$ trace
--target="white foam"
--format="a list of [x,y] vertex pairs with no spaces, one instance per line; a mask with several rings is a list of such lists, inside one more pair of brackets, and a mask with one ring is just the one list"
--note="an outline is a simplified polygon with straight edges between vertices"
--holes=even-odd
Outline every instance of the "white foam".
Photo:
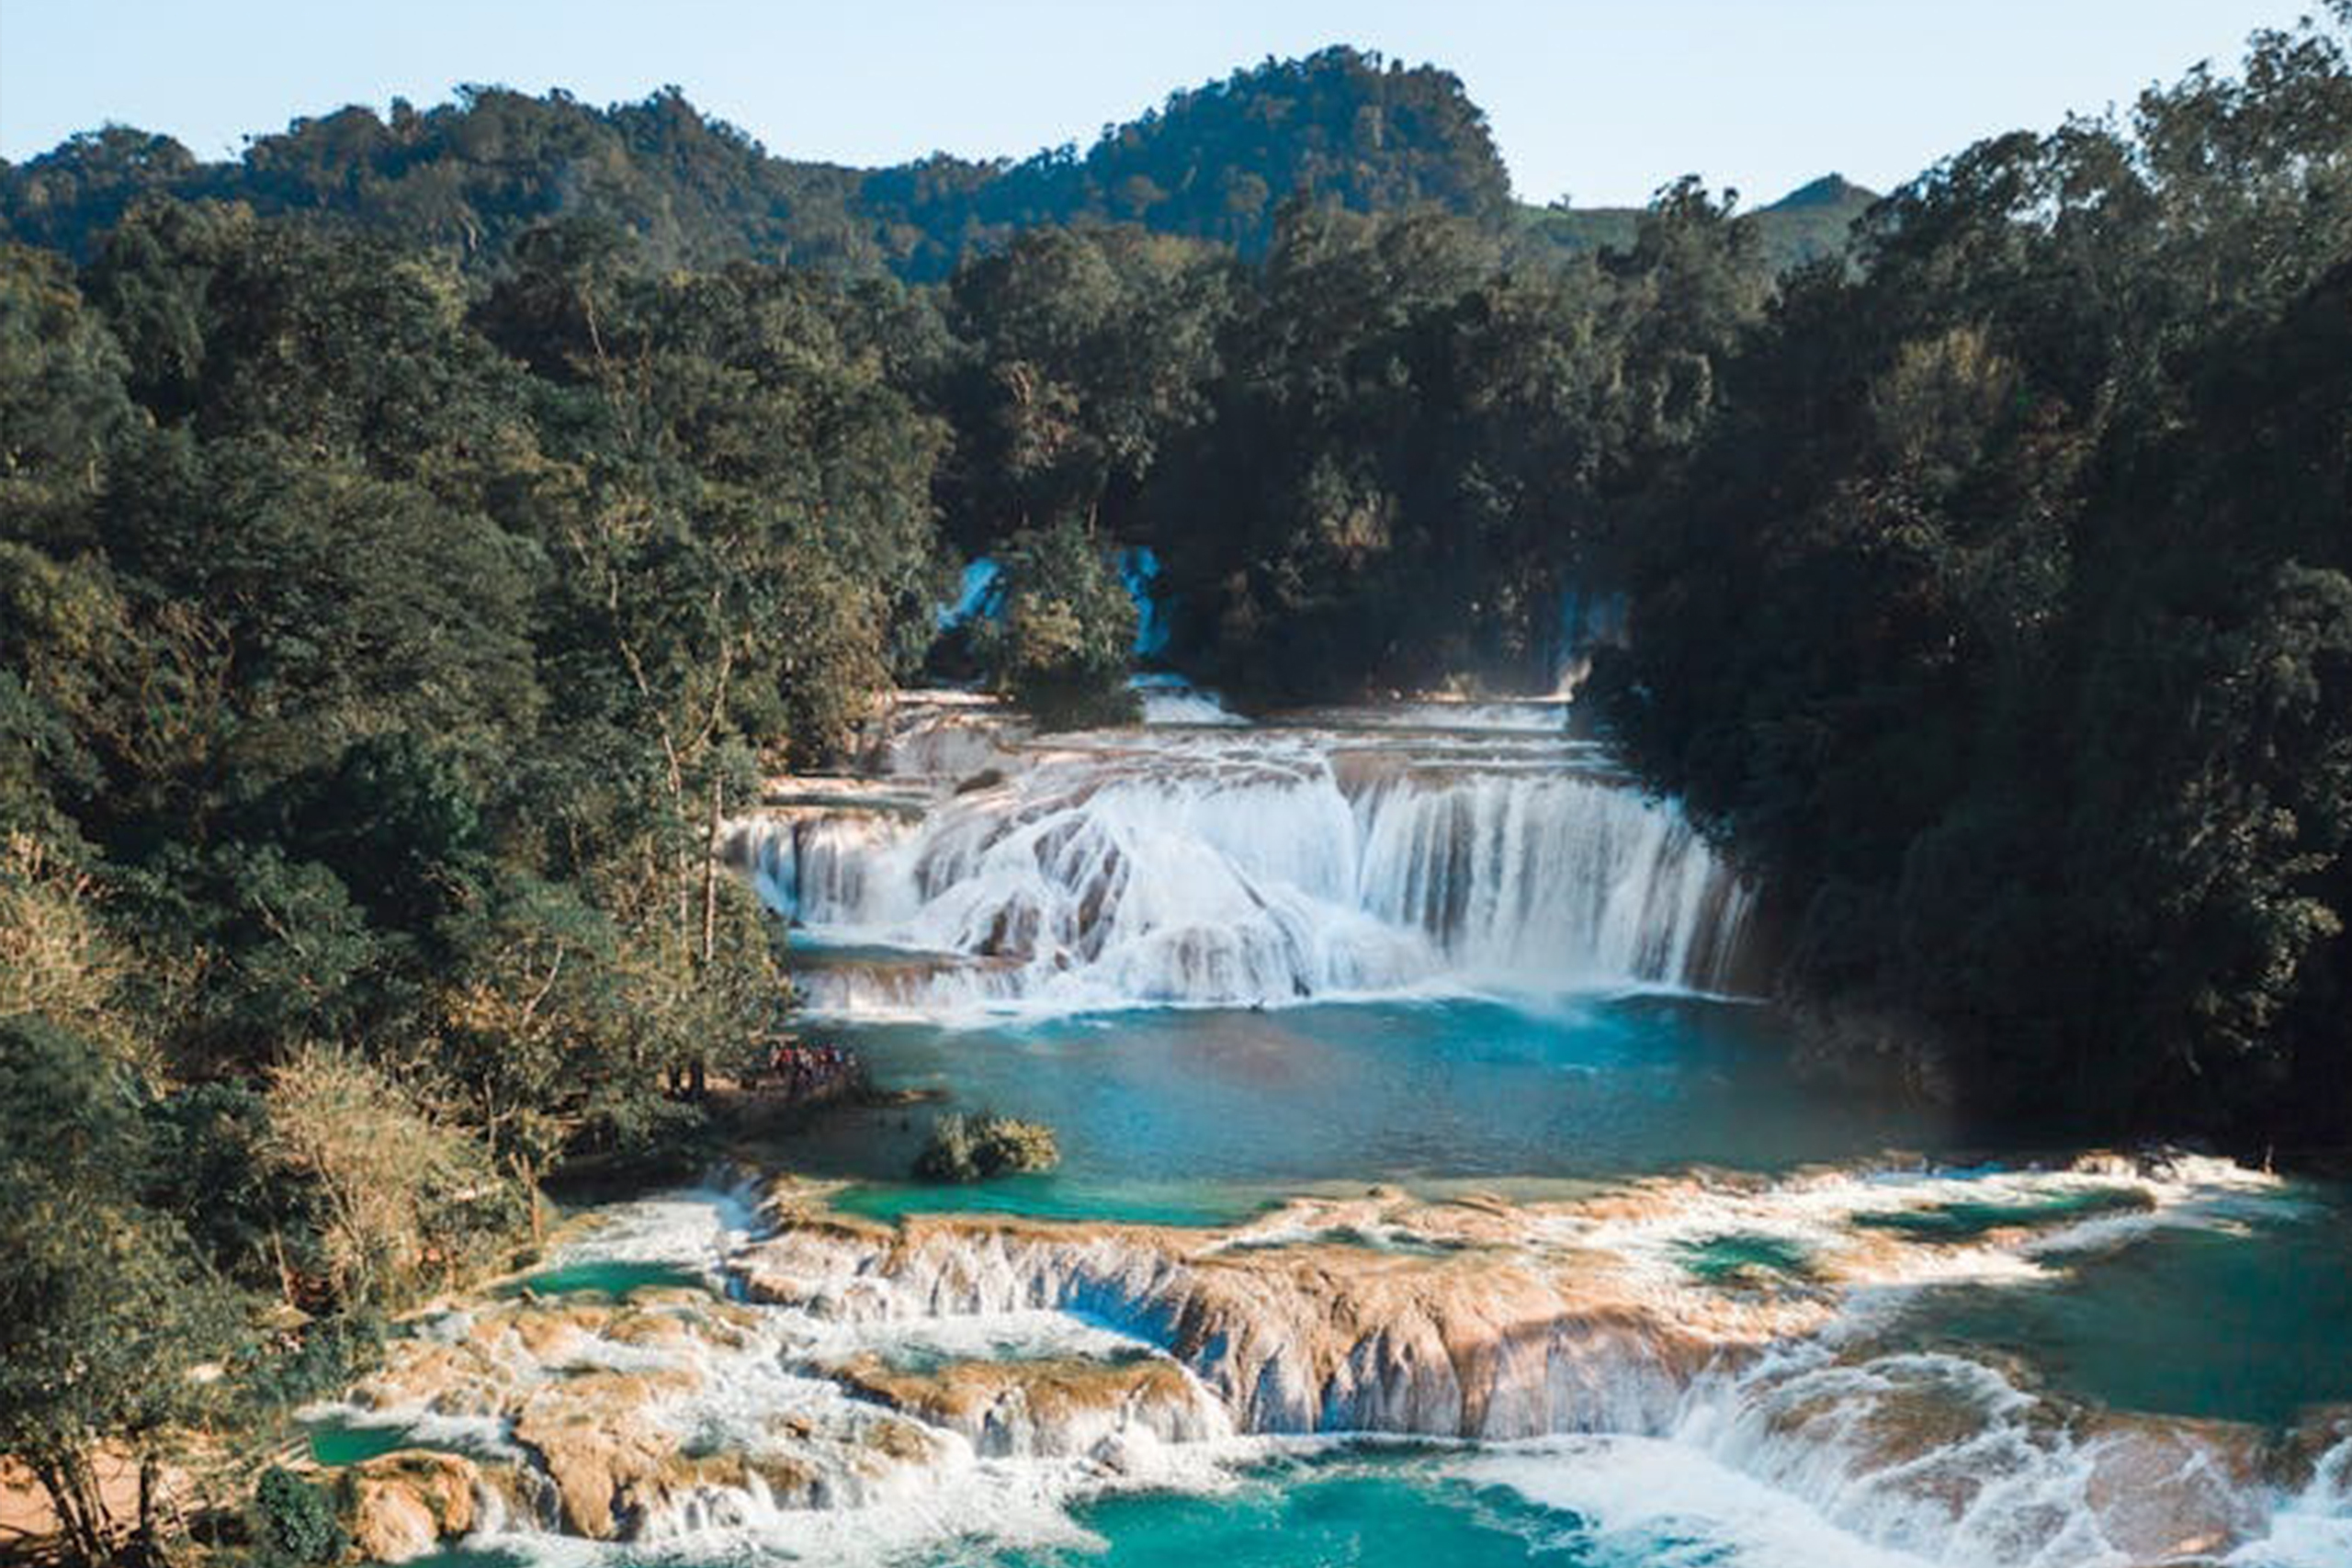
[[593,1210],[575,1233],[564,1235],[547,1250],[545,1269],[590,1262],[669,1264],[706,1269],[753,1231],[757,1223],[753,1201],[748,1190],[697,1188],[681,1190]]
[[[1577,1406],[1601,1434],[1464,1450],[1443,1468],[1474,1484],[1503,1485],[1552,1510],[1594,1562],[1668,1568],[2106,1568],[2128,1560],[2104,1535],[2097,1482],[2107,1446],[2147,1434],[2081,1423],[1992,1366],[1950,1353],[1871,1354],[1856,1340],[1869,1315],[1868,1298],[1826,1334],[1718,1365],[1676,1393]],[[1106,1492],[1135,1488],[1212,1491],[1232,1484],[1237,1466],[1333,1441],[1240,1438],[1167,1400],[1153,1413],[1084,1411],[1049,1429],[1024,1417],[979,1435],[925,1425],[926,1443],[878,1474],[858,1433],[877,1420],[923,1424],[862,1402],[825,1374],[855,1356],[919,1369],[929,1361],[1158,1355],[1147,1342],[1091,1319],[1031,1303],[1103,1299],[1073,1274],[1053,1292],[978,1251],[933,1260],[978,1294],[890,1275],[884,1255],[811,1232],[839,1255],[841,1290],[866,1292],[875,1311],[734,1305],[723,1335],[607,1341],[592,1323],[569,1335],[489,1339],[508,1377],[526,1387],[590,1366],[654,1367],[683,1360],[702,1376],[638,1414],[698,1452],[757,1452],[777,1442],[777,1417],[799,1416],[792,1454],[824,1476],[821,1506],[786,1506],[758,1483],[685,1489],[639,1525],[628,1561],[887,1562],[966,1540],[973,1552],[1095,1545],[1069,1509]],[[1998,1279],[2004,1255],[2024,1278],[2041,1278],[2075,1253],[2030,1235],[1944,1243],[1857,1230],[1857,1215],[1966,1201],[2036,1205],[2098,1190],[2136,1186],[2163,1224],[2232,1224],[2279,1193],[2271,1179],[2222,1162],[2134,1169],[1826,1172],[1768,1185],[1690,1183],[1650,1190],[1658,1200],[1529,1224],[1531,1253],[1567,1247],[1654,1272],[1662,1312],[1690,1290],[1686,1246],[1733,1231],[1799,1240],[1826,1258],[1857,1246],[1855,1284],[1885,1288],[1935,1276],[1914,1258],[1957,1256],[1976,1279]],[[616,1206],[562,1248],[567,1261],[660,1261],[717,1272],[753,1223],[739,1194],[696,1190]],[[2242,1568],[2340,1568],[2352,1538],[2352,1438],[2326,1452],[2293,1498],[2227,1497],[2266,1532],[2227,1560]],[[513,1453],[496,1422],[413,1408],[331,1411],[354,1424],[427,1425],[427,1441]],[[610,1562],[624,1549],[591,1547],[502,1517],[474,1542],[551,1563]],[[2206,1495],[2239,1485],[2198,1450],[2193,1431],[2161,1461]],[[483,1342],[479,1314],[451,1314],[424,1331],[446,1343]],[[1316,1238],[1313,1226],[1274,1219],[1243,1233],[1252,1242]],[[1152,1269],[1106,1235],[1089,1267]],[[1374,1238],[1410,1242],[1414,1232],[1372,1223]]]
[[1194,687],[1180,676],[1148,673],[1132,677],[1129,683],[1141,698],[1144,723],[1152,726],[1179,727],[1246,727],[1250,721],[1227,708],[1219,694]]
[[1587,751],[1560,739],[1457,737],[1451,749],[1317,731],[1170,730],[1106,732],[1030,748],[996,785],[939,797],[923,818],[809,806],[741,825],[737,851],[770,904],[825,942],[936,954],[933,964],[847,964],[804,972],[801,984],[815,1011],[866,1017],[1062,1014],[1148,1006],[1282,1006],[1346,998],[1464,993],[1516,997],[1645,987],[1719,991],[1730,972],[1748,905],[1746,892],[1675,807],[1591,768]]
[[2226,1561],[2235,1568],[2342,1568],[2352,1563],[2352,1437],[2346,1437],[2320,1456],[2310,1482],[2300,1493],[2282,1501],[2273,1514],[2266,1535],[2239,1548]]
[[1719,1568],[1928,1568],[1928,1560],[1874,1545],[1832,1525],[1794,1498],[1725,1467],[1697,1450],[1668,1440],[1633,1437],[1577,1437],[1509,1446],[1460,1461],[1453,1472],[1475,1484],[1506,1486],[1534,1504],[1575,1515],[1584,1525],[1578,1535],[1597,1562]]

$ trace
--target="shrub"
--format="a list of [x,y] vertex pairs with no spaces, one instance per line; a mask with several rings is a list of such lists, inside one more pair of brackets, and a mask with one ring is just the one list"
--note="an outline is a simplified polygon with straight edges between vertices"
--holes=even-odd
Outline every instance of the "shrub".
[[973,1116],[952,1112],[939,1117],[914,1168],[919,1179],[938,1182],[968,1182],[1005,1174],[1050,1170],[1058,1165],[1060,1156],[1055,1132],[1042,1122],[983,1112]]
[[256,1353],[240,1362],[245,1396],[263,1408],[288,1410],[336,1394],[380,1362],[387,1336],[385,1320],[372,1313],[365,1313],[311,1320],[298,1334],[272,1338]]
[[283,1176],[313,1184],[321,1197],[326,1286],[334,1302],[347,1305],[398,1300],[435,1268],[444,1274],[489,1255],[512,1234],[521,1217],[512,1190],[499,1179],[487,1148],[464,1130],[436,1122],[412,1091],[367,1060],[337,1050],[312,1047],[280,1066],[266,1094],[269,1157]]
[[341,1555],[348,1542],[326,1490],[311,1484],[280,1466],[272,1466],[263,1474],[256,1488],[254,1503],[259,1527],[257,1532],[265,1557],[300,1563],[328,1563]]

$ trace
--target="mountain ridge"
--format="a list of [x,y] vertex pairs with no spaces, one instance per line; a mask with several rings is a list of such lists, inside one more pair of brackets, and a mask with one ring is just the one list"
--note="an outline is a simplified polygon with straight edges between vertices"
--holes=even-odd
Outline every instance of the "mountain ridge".
[[[81,133],[22,164],[0,164],[0,236],[89,259],[100,237],[134,202],[153,197],[243,202],[266,215],[306,215],[446,250],[470,269],[495,265],[516,233],[547,219],[594,213],[636,233],[650,263],[698,267],[745,259],[935,282],[975,251],[1001,248],[1017,231],[1047,224],[1135,223],[1153,231],[1229,245],[1246,256],[1263,251],[1281,205],[1294,196],[1367,213],[1429,205],[1537,235],[1567,251],[1630,242],[1634,209],[1544,209],[1517,206],[1482,111],[1453,73],[1337,44],[1295,60],[1269,60],[1170,96],[1079,148],[1074,141],[1016,159],[933,155],[876,169],[782,156],[667,86],[641,101],[594,107],[558,87],[537,96],[498,85],[460,85],[448,102],[421,110],[397,98],[387,115],[352,105],[250,138],[240,158],[205,163],[171,137],[118,125]],[[1834,250],[1869,195],[1829,175],[1756,214],[1776,262]],[[1798,201],[1835,181],[1827,200]]]

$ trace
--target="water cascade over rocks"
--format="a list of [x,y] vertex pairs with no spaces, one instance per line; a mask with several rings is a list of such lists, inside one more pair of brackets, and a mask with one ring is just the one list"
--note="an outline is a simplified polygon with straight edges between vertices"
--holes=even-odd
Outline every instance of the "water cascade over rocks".
[[[2277,1198],[2267,1179],[2216,1161],[2009,1174],[1836,1170],[1788,1180],[1662,1178],[1567,1201],[1426,1202],[1388,1189],[1345,1200],[1295,1200],[1247,1224],[1213,1230],[936,1215],[891,1227],[833,1214],[819,1187],[778,1186],[762,1235],[680,1224],[694,1197],[644,1207],[700,1253],[707,1286],[643,1286],[613,1298],[513,1296],[427,1319],[334,1416],[397,1430],[413,1447],[355,1468],[362,1549],[385,1559],[422,1553],[446,1534],[532,1554],[559,1536],[696,1547],[726,1556],[878,1562],[951,1538],[1066,1542],[1069,1502],[1119,1488],[1214,1487],[1219,1472],[1353,1433],[1476,1440],[1448,1464],[1591,1520],[1713,1512],[1718,1561],[1952,1568],[2138,1568],[2194,1561],[2275,1568],[2338,1562],[2352,1540],[2352,1414],[2315,1412],[2283,1442],[2248,1426],[2112,1413],[2072,1404],[1985,1361],[1891,1343],[1883,1309],[1909,1289],[1962,1279],[2022,1289],[2170,1228],[2213,1225]],[[1957,1234],[1937,1223],[1950,1213],[1998,1211],[2006,1223]],[[1781,1548],[1747,1554],[1767,1524]],[[1726,1241],[1749,1260],[1721,1268]]]
[[1592,744],[1569,739],[1562,704],[1436,704],[1313,716],[1278,728],[1237,728],[1211,700],[1155,686],[1156,705],[1177,721],[1132,731],[1033,741],[964,701],[921,710],[876,740],[875,759],[899,781],[927,781],[935,791],[922,809],[854,798],[775,807],[734,825],[732,852],[777,908],[821,942],[899,948],[932,962],[832,969],[810,978],[811,1001],[831,1011],[944,1014],[994,1006],[1062,1011],[1137,1005],[1271,1005],[1422,989],[1724,988],[1733,978],[1747,894],[1672,803],[1642,793]]
[[[310,1414],[344,1441],[374,1433],[336,1489],[366,1559],[400,1562],[456,1544],[537,1562],[927,1564],[1094,1550],[1084,1506],[1116,1492],[1218,1495],[1283,1465],[1407,1463],[1458,1497],[1515,1494],[1577,1568],[2342,1568],[2352,1562],[2352,1408],[2307,1405],[2284,1422],[2133,1413],[2044,1377],[2030,1359],[1934,1327],[1931,1300],[2021,1302],[2178,1239],[2248,1236],[2312,1207],[2290,1183],[2211,1157],[2102,1156],[2041,1168],[1940,1168],[1916,1156],[1756,1176],[1711,1170],[1475,1192],[1449,1178],[1442,1108],[1397,1186],[1324,1182],[1218,1211],[1222,1224],[900,1210],[893,1223],[857,1213],[873,1190],[794,1179],[606,1206],[562,1242],[541,1274],[412,1322],[345,1402]],[[817,953],[795,980],[832,1013],[927,1021],[1202,1005],[1200,1043],[1267,1024],[1236,1007],[1390,998],[1349,1013],[1534,1014],[1531,995],[1735,989],[1747,894],[1672,803],[1645,794],[1568,725],[1565,703],[1422,701],[1244,725],[1204,693],[1152,682],[1142,728],[1039,739],[983,697],[910,695],[874,725],[861,777],[786,779],[731,829],[732,858]],[[1553,1077],[1533,1116],[1570,1138],[1605,1114],[1577,1075],[1602,1070],[1654,1085],[1642,1053],[1482,1062],[1467,1050],[1435,1070]],[[1234,1057],[1273,1099],[1294,1076],[1274,1052]],[[1574,1008],[1676,1010],[1713,1002],[1587,997]],[[1295,1076],[1303,1115],[1336,1079],[1312,1059]],[[935,1036],[978,1052],[1029,1023]],[[1105,1077],[1106,1122],[1134,1134],[1124,1087]],[[1127,1027],[1112,1017],[1037,1027],[1088,1035]]]

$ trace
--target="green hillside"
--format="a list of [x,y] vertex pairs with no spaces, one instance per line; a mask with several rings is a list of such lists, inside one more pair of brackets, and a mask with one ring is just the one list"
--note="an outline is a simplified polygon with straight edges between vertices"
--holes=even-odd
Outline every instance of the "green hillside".
[[[1775,270],[1784,270],[1843,250],[1853,221],[1878,198],[1877,194],[1830,173],[1751,213],[1764,254]],[[1645,209],[1627,207],[1538,207],[1521,205],[1517,214],[1524,231],[1570,253],[1630,248]]]
[[1301,60],[1266,62],[1190,92],[1104,133],[1083,153],[1071,143],[1016,162],[934,156],[890,168],[862,170],[773,155],[741,130],[702,114],[676,90],[600,110],[557,90],[538,97],[501,87],[464,87],[451,103],[421,111],[397,101],[389,118],[351,107],[254,139],[239,161],[204,164],[172,139],[117,126],[81,135],[17,166],[0,166],[0,235],[89,258],[94,242],[135,199],[151,195],[242,201],[264,215],[303,213],[453,252],[475,267],[502,257],[514,235],[553,216],[598,213],[636,232],[652,262],[698,267],[747,259],[944,278],[965,254],[1039,224],[1122,220],[1261,252],[1281,203],[1295,193],[1365,213],[1430,204],[1484,220],[1508,212],[1510,185],[1481,114],[1451,73],[1335,47]]

